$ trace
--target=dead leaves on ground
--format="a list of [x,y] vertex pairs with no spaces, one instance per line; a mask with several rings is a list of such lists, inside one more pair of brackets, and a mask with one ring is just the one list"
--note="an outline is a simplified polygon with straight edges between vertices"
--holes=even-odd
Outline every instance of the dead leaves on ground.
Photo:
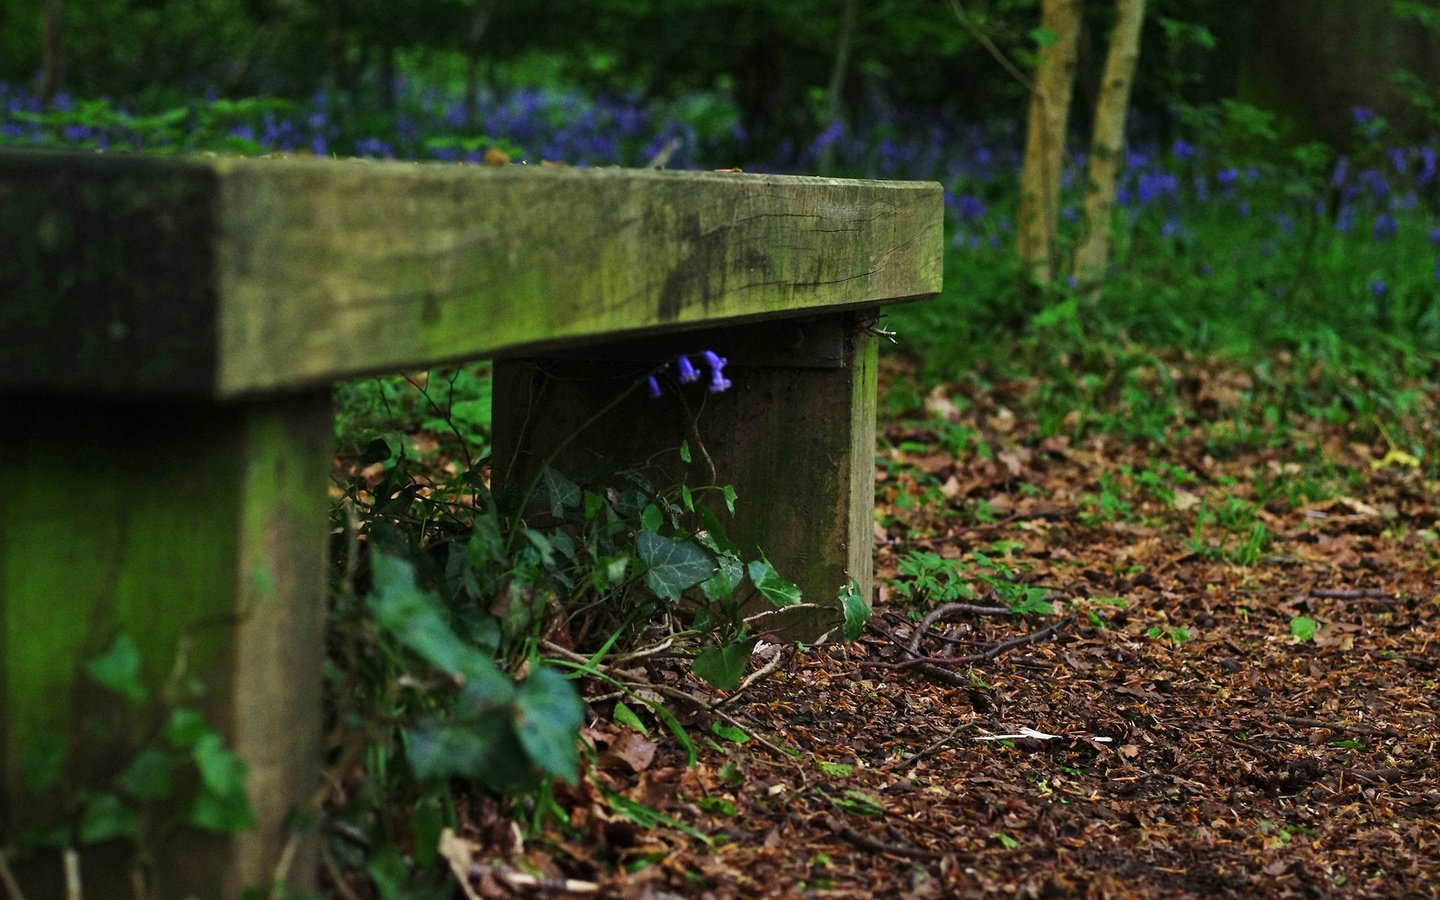
[[[939,682],[912,668],[876,668],[916,653],[962,655],[1039,630],[1051,619],[949,616],[918,636],[906,609],[879,607],[873,628],[856,644],[804,652],[728,707],[731,718],[765,743],[710,732],[711,721],[691,710],[686,724],[702,746],[694,768],[657,721],[646,735],[607,720],[612,704],[598,703],[585,736],[593,761],[586,783],[555,795],[569,822],[508,849],[463,826],[472,890],[481,871],[493,896],[566,891],[564,878],[620,897],[870,896],[1433,896],[1440,881],[1440,639],[1438,486],[1414,466],[1385,463],[1386,447],[1355,444],[1345,426],[1316,426],[1288,450],[1230,445],[1222,455],[1200,428],[1164,447],[1046,438],[1000,389],[995,395],[932,393],[928,421],[891,424],[879,480],[878,577],[895,578],[898,559],[919,548],[953,559],[999,546],[1021,578],[1052,593],[1073,624],[999,655],[955,669],[960,683]],[[1240,404],[1248,373],[1177,374],[1216,415]],[[495,874],[497,865],[551,880],[522,888]],[[941,449],[935,422],[948,422],[970,445]]]

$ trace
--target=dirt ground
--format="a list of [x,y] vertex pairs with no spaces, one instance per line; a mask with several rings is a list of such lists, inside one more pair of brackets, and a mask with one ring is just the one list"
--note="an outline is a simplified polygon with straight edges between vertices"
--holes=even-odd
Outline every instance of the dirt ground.
[[[586,734],[598,764],[579,788],[556,791],[571,824],[523,843],[487,803],[472,802],[453,853],[471,896],[743,897],[747,896],[1440,897],[1440,701],[1437,696],[1440,554],[1437,484],[1381,446],[1353,443],[1353,428],[1317,425],[1279,449],[1194,427],[1165,447],[1101,438],[1079,444],[1035,437],[1038,424],[1008,410],[1004,387],[981,394],[958,388],[931,393],[930,412],[980,438],[989,453],[940,450],[933,420],[890,423],[882,443],[877,534],[878,601],[868,632],[853,645],[784,650],[775,670],[727,698],[706,692],[680,669],[654,664],[646,674],[658,687],[702,698],[682,715],[699,748],[695,766],[662,726],[641,733],[612,723],[604,701]],[[971,598],[916,595],[896,566],[917,552],[978,567],[977,550],[1055,607],[1054,615],[995,615],[996,591],[979,580]]]

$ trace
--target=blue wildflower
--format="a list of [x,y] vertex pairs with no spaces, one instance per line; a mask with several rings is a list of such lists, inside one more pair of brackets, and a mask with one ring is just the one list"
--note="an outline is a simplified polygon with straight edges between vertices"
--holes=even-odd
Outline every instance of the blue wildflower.
[[681,354],[677,359],[677,365],[680,374],[679,379],[681,383],[692,383],[699,380],[700,376],[699,372],[693,365],[687,356]]
[[960,194],[954,198],[954,205],[957,213],[962,221],[976,221],[984,217],[986,210],[985,204],[979,198],[969,194]]
[[1342,185],[1348,176],[1349,166],[1349,160],[1347,156],[1342,155],[1338,159],[1332,172],[1331,182],[1333,187],[1338,187]]
[[1440,246],[1440,228],[1432,228],[1428,233],[1429,240],[1436,246]]
[[1390,190],[1387,180],[1382,172],[1374,168],[1368,168],[1358,176],[1358,180],[1369,189],[1377,199],[1384,199],[1388,197]]
[[1137,193],[1140,204],[1148,204],[1163,195],[1176,192],[1178,188],[1178,181],[1175,175],[1163,172],[1142,172],[1139,177],[1137,185]]
[[724,377],[723,369],[728,360],[712,351],[706,350],[703,355],[711,371],[711,381],[709,387],[710,392],[715,393],[722,392],[732,386],[732,382]]
[[1356,125],[1361,126],[1365,126],[1375,119],[1376,115],[1375,111],[1367,107],[1360,106],[1356,106],[1351,109],[1353,119]]
[[1384,278],[1373,280],[1369,286],[1371,293],[1378,297],[1384,296],[1387,289],[1387,285]]
[[1395,236],[1398,230],[1398,225],[1394,217],[1388,213],[1382,213],[1375,218],[1373,225],[1373,237],[1376,242],[1386,242]]
[[660,385],[657,379],[653,374],[646,377],[648,395],[652,398],[658,398],[662,395]]
[[1403,175],[1407,170],[1408,166],[1408,161],[1406,151],[1399,147],[1392,147],[1387,150],[1387,154],[1392,165],[1398,173]]
[[1353,227],[1355,215],[1353,206],[1347,204],[1342,206],[1337,216],[1335,224],[1335,229],[1341,233],[1349,233]]
[[1232,185],[1238,180],[1239,174],[1237,170],[1233,168],[1228,168],[1218,173],[1216,177],[1217,182],[1222,185],[1227,187]]
[[1179,160],[1183,161],[1192,157],[1195,152],[1194,147],[1190,144],[1182,139],[1176,139],[1172,145],[1172,154]]

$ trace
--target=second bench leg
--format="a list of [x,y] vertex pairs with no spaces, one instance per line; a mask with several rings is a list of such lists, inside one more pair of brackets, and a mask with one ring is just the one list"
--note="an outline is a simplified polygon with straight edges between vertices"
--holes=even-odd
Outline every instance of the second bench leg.
[[[876,339],[849,317],[838,316],[816,332],[839,335],[830,354],[793,354],[800,364],[786,364],[786,349],[796,341],[796,324],[763,324],[625,346],[621,359],[589,360],[579,355],[495,362],[494,468],[498,482],[529,480],[555,447],[564,447],[554,460],[562,472],[600,453],[625,465],[644,466],[658,488],[687,481],[692,487],[710,481],[709,462],[717,482],[734,486],[738,499],[731,535],[748,554],[765,553],[783,576],[801,585],[806,601],[836,608],[836,613],[796,627],[794,638],[813,641],[840,621],[836,595],[851,578],[868,599],[872,576],[876,370]],[[630,390],[655,366],[666,363],[674,347],[712,349],[731,360],[725,371],[734,385],[723,393],[708,393],[702,384],[680,385],[666,378],[660,398],[652,398],[644,388]],[[577,430],[627,389],[630,394],[578,435]],[[683,440],[695,448],[693,465],[683,466],[677,452]]]

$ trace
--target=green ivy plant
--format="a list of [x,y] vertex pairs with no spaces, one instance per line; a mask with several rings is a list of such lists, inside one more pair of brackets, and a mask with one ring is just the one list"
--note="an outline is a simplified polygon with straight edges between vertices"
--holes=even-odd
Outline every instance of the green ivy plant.
[[122,631],[105,650],[84,663],[85,677],[113,696],[122,712],[116,744],[130,749],[121,763],[97,775],[78,762],[74,748],[57,734],[48,734],[22,751],[20,766],[25,789],[36,794],[56,797],[55,813],[48,823],[32,825],[21,832],[12,850],[22,855],[44,849],[72,851],[115,840],[130,840],[141,859],[177,828],[187,826],[222,835],[251,829],[256,823],[245,790],[245,767],[200,710],[190,705],[204,690],[194,679],[154,689],[142,679],[142,658],[133,639]]

